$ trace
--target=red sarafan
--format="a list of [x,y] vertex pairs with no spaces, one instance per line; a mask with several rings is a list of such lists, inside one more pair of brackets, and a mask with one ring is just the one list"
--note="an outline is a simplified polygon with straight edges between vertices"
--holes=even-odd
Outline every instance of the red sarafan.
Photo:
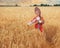
[[44,19],[41,15],[41,10],[37,7],[35,7],[35,11],[36,17],[35,17],[29,22],[29,26],[30,25],[34,23],[36,23],[35,26],[35,28],[41,30],[39,31],[43,32],[43,29]]
[[[44,22],[43,23],[37,23],[35,24],[35,28],[38,29],[42,32],[44,31],[43,26]],[[42,18],[43,22],[44,20],[42,16]]]

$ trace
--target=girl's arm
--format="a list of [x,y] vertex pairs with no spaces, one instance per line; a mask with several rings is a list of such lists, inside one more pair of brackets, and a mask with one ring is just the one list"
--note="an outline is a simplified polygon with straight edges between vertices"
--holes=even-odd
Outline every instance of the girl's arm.
[[36,18],[36,17],[32,19],[28,24],[29,25],[31,25],[37,21]]

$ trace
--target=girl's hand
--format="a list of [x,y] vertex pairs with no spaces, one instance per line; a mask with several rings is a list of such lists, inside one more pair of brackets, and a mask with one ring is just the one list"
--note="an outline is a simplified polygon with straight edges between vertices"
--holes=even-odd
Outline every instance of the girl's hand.
[[39,23],[42,23],[42,20],[40,20]]
[[31,25],[33,23],[31,22],[30,22],[26,25]]
[[44,22],[45,21],[41,20],[38,22],[44,24]]

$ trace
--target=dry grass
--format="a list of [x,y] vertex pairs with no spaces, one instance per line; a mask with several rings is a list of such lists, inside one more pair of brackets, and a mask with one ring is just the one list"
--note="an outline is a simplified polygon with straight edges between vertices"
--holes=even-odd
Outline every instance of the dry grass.
[[60,13],[60,7],[40,7],[40,8],[42,12],[42,16],[44,16],[45,20],[44,28],[44,32],[41,33],[41,32],[38,31],[40,30],[34,29],[34,25],[28,26],[27,27],[27,22],[28,22],[35,16],[34,11],[34,7],[0,7],[0,48],[60,48],[60,24],[59,19],[60,21],[60,15],[59,17]]

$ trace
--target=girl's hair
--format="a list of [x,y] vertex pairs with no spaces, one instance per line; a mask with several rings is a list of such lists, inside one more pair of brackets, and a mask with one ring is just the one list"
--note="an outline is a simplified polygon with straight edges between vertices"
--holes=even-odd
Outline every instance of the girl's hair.
[[39,16],[41,16],[41,10],[37,7],[35,7],[35,12],[38,11],[39,12]]

